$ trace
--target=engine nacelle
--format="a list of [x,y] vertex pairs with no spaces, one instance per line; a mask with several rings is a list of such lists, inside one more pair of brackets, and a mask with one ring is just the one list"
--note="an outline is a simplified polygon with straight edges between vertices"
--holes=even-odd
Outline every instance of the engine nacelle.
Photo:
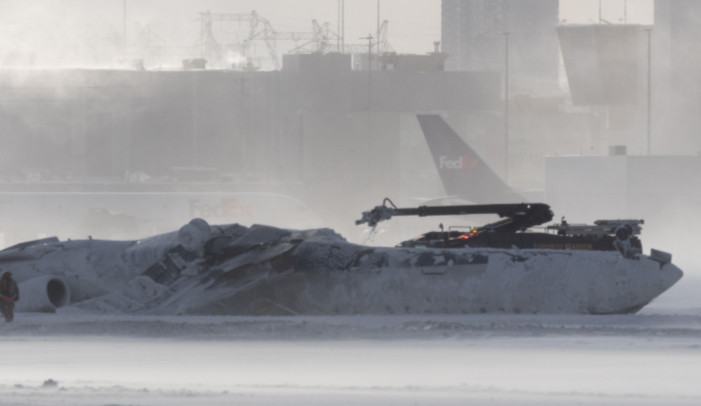
[[41,276],[19,283],[20,299],[15,306],[15,310],[19,312],[38,312],[53,313],[59,308],[66,306],[70,304],[70,291],[67,285],[61,277],[55,276]]

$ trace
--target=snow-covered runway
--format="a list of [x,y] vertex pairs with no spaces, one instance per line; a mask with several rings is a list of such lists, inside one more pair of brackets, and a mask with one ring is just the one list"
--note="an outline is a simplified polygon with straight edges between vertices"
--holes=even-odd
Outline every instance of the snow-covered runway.
[[[647,314],[628,316],[501,315],[266,318],[224,317],[102,317],[91,315],[19,315],[15,324],[0,326],[0,347],[3,353],[0,370],[0,405],[229,405],[314,405],[318,404],[379,405],[461,405],[466,403],[504,405],[542,404],[563,405],[691,405],[701,403],[701,311],[687,311],[683,314]],[[59,381],[57,387],[40,387],[49,378]]]

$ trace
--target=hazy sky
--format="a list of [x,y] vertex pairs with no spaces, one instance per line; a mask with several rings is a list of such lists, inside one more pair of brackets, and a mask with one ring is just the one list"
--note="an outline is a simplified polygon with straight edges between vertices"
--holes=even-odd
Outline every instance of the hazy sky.
[[[128,33],[133,39],[135,23],[152,26],[153,31],[173,45],[194,44],[200,27],[193,21],[199,11],[209,10],[215,13],[249,13],[253,10],[270,21],[277,31],[311,31],[311,19],[330,23],[335,32],[337,24],[338,0],[127,0]],[[0,46],[5,49],[23,44],[33,47],[39,44],[51,46],[55,42],[77,39],[91,31],[121,33],[123,0],[1,0],[0,5]],[[381,20],[389,19],[389,38],[396,51],[406,53],[421,53],[431,51],[433,41],[440,40],[441,16],[441,0],[381,0]],[[376,31],[377,11],[377,0],[346,0],[346,43],[363,42],[357,38]],[[598,0],[561,0],[561,19],[571,23],[586,23],[598,20]],[[628,23],[651,23],[653,18],[653,0],[628,0]],[[603,19],[617,23],[622,19],[625,0],[602,0]],[[278,44],[282,51],[287,47],[283,44]]]
[[[654,0],[601,0],[602,19],[615,23],[622,22],[626,8],[627,10],[627,23],[634,23],[651,24],[653,21]],[[560,0],[560,16],[561,20],[567,20],[567,23],[585,23],[598,22],[599,4],[599,0]]]

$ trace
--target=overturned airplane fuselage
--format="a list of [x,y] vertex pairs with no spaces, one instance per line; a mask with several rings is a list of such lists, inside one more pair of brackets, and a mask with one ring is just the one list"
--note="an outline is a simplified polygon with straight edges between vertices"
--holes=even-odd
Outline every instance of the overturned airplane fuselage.
[[92,240],[42,243],[0,252],[0,268],[11,270],[20,282],[48,275],[60,278],[70,290],[71,303],[65,308],[94,312],[148,314],[291,315],[461,313],[495,312],[612,314],[636,312],[679,280],[683,273],[673,264],[653,260],[643,254],[629,260],[617,252],[568,251],[470,248],[454,249],[374,248],[351,244],[331,230],[292,231],[263,226],[244,227],[238,225],[211,227],[202,221],[194,220],[179,231],[139,241],[121,242]]

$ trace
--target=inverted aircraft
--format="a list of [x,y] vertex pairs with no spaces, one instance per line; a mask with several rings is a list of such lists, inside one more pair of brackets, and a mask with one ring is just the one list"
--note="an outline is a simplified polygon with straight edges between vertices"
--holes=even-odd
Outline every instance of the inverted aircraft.
[[[80,240],[60,241],[55,238],[29,242],[0,251],[0,268],[12,271],[23,293],[17,311],[52,311],[127,314],[204,315],[292,315],[468,313],[550,313],[615,314],[636,312],[673,285],[682,277],[682,271],[671,262],[671,256],[661,252],[645,255],[630,244],[631,233],[618,232],[619,227],[631,230],[624,224],[615,227],[620,250],[540,249],[512,246],[506,249],[483,246],[453,248],[428,244],[404,244],[397,247],[370,247],[350,243],[329,228],[298,231],[258,225],[247,227],[236,224],[213,226],[201,219],[194,219],[177,231],[135,241]],[[383,205],[363,214],[361,224],[401,214],[401,210]],[[499,212],[509,219],[529,219],[528,205]],[[538,213],[549,212],[546,206],[530,206]],[[430,208],[411,209],[426,213]]]

